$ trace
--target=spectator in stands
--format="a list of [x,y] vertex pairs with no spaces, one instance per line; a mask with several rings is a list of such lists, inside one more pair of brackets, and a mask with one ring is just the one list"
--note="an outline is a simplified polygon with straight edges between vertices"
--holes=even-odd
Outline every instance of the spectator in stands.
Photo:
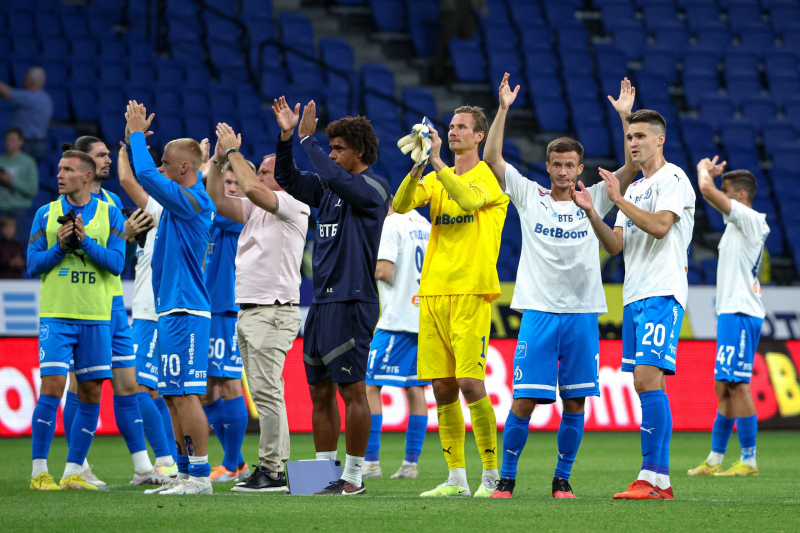
[[16,219],[4,216],[0,218],[0,279],[18,279],[22,278],[22,272],[26,265],[25,255],[21,244],[14,238],[16,231]]
[[53,112],[53,105],[51,97],[44,89],[46,81],[46,75],[44,69],[40,67],[31,67],[23,79],[23,88],[13,88],[0,81],[0,98],[10,100],[14,105],[14,113],[12,118],[11,125],[20,128],[26,140],[25,151],[41,163],[47,152],[47,145],[49,126]]
[[468,41],[473,38],[475,28],[478,22],[478,13],[485,17],[488,13],[487,0],[442,0],[439,6],[440,32],[436,55],[432,67],[432,82],[437,83],[444,83],[446,75],[446,62],[448,55],[448,46],[451,40],[457,37]]
[[27,210],[31,207],[32,201],[38,191],[38,171],[35,160],[29,155],[21,151],[25,141],[21,130],[16,127],[10,127],[5,134],[5,153],[0,154],[0,215],[14,218],[19,222],[23,221]]

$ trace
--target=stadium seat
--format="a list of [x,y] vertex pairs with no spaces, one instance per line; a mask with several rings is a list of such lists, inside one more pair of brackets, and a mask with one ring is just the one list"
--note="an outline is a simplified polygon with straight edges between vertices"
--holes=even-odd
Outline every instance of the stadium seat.
[[718,56],[714,51],[703,49],[693,47],[687,51],[684,57],[684,68],[683,77],[684,81],[698,75],[703,76],[716,76],[718,69],[718,64],[719,60]]
[[612,77],[618,77],[620,80],[628,74],[627,62],[627,58],[624,52],[615,46],[605,45],[597,45],[594,49],[595,56],[597,61],[597,70],[598,74],[601,78]]
[[684,144],[689,147],[698,146],[705,150],[709,147],[713,150],[714,146],[713,142],[715,133],[713,128],[705,121],[698,119],[685,119],[680,122],[680,129]]
[[652,31],[662,27],[665,23],[669,24],[673,22],[677,22],[677,11],[673,3],[669,0],[661,0],[659,1],[652,1],[648,2],[642,6],[642,12],[645,25]]
[[737,106],[746,99],[755,96],[761,95],[762,91],[761,83],[756,72],[749,74],[732,74],[726,75],[726,86],[728,97],[732,99]]
[[773,160],[773,171],[793,173],[797,172],[797,169],[800,169],[800,146],[796,143],[792,143],[790,144],[778,145],[774,151]]
[[525,71],[527,75],[535,77],[542,74],[549,75],[556,75],[558,68],[558,60],[552,51],[523,51],[523,55],[526,67]]
[[561,53],[561,58],[562,68],[564,72],[568,73],[567,79],[574,74],[589,75],[593,72],[593,62],[590,54],[585,51],[565,51]]
[[731,49],[724,56],[724,61],[726,76],[734,74],[747,74],[752,75],[758,73],[759,63],[759,55],[749,50],[745,50]]
[[654,29],[655,41],[656,45],[663,48],[668,48],[674,50],[678,53],[684,53],[688,47],[690,40],[690,36],[687,30],[683,24],[677,21],[665,21],[660,23],[658,28]]
[[577,127],[586,124],[605,124],[606,120],[603,108],[596,96],[584,99],[570,99],[570,105],[573,125]]
[[[590,99],[598,101],[598,89],[597,84],[593,76],[589,75],[580,75],[577,74],[566,77],[566,92],[570,100],[583,100]],[[577,70],[574,72],[582,72]]]
[[791,124],[786,121],[780,120],[773,120],[764,124],[761,131],[762,139],[765,151],[768,156],[774,156],[776,149],[780,146],[797,142],[798,132]]
[[[716,285],[718,258],[712,258],[710,259],[706,259],[701,262],[701,270],[705,284],[710,285]],[[714,210],[718,214],[714,215],[712,219],[721,221],[722,217]],[[724,231],[724,223],[721,228],[717,227],[713,228],[719,231]]]
[[748,50],[756,53],[760,56],[764,54],[767,50],[773,47],[775,43],[775,39],[769,26],[761,22],[753,22],[738,30],[739,48],[743,50]]
[[483,82],[487,81],[486,68],[484,57],[480,48],[475,41],[467,41],[459,39],[455,39],[449,43],[450,55],[457,80],[461,82]]
[[769,96],[775,100],[780,105],[785,103],[800,94],[800,79],[793,76],[773,76],[769,81]]
[[786,119],[795,129],[800,131],[800,96],[797,96],[786,101],[783,106]]
[[614,44],[623,51],[629,59],[640,59],[645,49],[646,35],[644,30],[639,22],[629,21],[624,23],[620,23],[614,30]]
[[672,84],[676,81],[677,75],[677,66],[678,56],[676,52],[670,49],[662,48],[648,48],[643,58],[643,69],[648,74],[653,74],[666,80],[668,84]]
[[438,9],[432,9],[429,0],[407,0],[406,5],[406,11],[408,14],[408,25],[413,45],[417,55],[425,57],[431,56],[435,53],[438,40],[439,28],[439,13]]
[[757,2],[750,2],[732,1],[727,9],[727,13],[730,25],[734,31],[738,31],[754,21],[762,21],[762,11]]
[[99,116],[97,103],[99,98],[94,88],[83,86],[85,87],[73,87],[71,91],[71,101],[74,118],[79,121],[92,122],[98,120]]
[[702,99],[709,96],[713,96],[717,95],[719,86],[716,72],[703,75],[697,74],[684,79],[684,94],[689,108],[696,109],[698,108]]
[[[68,49],[68,41],[61,37],[53,37],[49,38],[41,39],[41,59],[44,61],[63,61],[64,51]],[[15,54],[15,57],[22,57]]]
[[300,48],[313,49],[314,37],[313,28],[308,18],[305,14],[297,12],[285,12],[280,14],[278,19],[282,43]]
[[36,35],[33,13],[27,11],[13,10],[9,13],[8,25],[9,33],[15,37],[32,37]]
[[792,0],[786,0],[781,2],[773,2],[773,5],[769,8],[770,13],[771,23],[774,29],[780,33],[792,25],[800,24],[800,5],[796,2]]
[[547,132],[566,132],[568,129],[568,116],[566,107],[563,98],[542,98],[539,100],[534,100],[534,107],[537,121],[541,130]]
[[[415,116],[415,121],[411,125],[419,123],[422,117],[426,116],[432,120],[438,118],[436,106],[436,99],[430,91],[424,88],[405,88],[402,92],[402,102],[407,108],[405,113]],[[406,127],[410,130],[408,123],[406,123]]]
[[769,98],[765,96],[754,96],[745,98],[741,102],[741,110],[744,118],[754,123],[759,127],[765,123],[771,120],[776,116],[777,110],[777,105]]
[[364,91],[373,91],[393,98],[395,94],[394,76],[388,68],[379,64],[363,64],[360,69],[361,77],[361,86]]
[[756,145],[757,128],[755,124],[742,120],[730,120],[723,123],[720,128],[722,143],[725,148],[728,152],[737,150],[741,148],[751,148]]
[[399,32],[404,30],[406,17],[403,2],[400,0],[369,0],[371,8],[373,21],[377,30],[382,31]]
[[604,158],[611,156],[608,128],[603,124],[580,124],[576,126],[578,140],[584,145],[585,157],[589,158],[593,157]]
[[[67,122],[71,120],[70,101],[70,96],[69,87],[66,85],[59,85],[48,83],[47,89],[53,103],[53,111],[52,120],[55,121]],[[0,120],[0,125],[5,125],[1,122]]]
[[731,45],[732,41],[730,33],[726,25],[720,22],[712,23],[707,21],[703,26],[695,35],[698,47],[704,49],[708,49],[712,50],[718,54],[724,53]]
[[574,27],[567,26],[563,27],[559,26],[556,33],[557,37],[559,50],[566,51],[584,51],[590,49],[589,37],[584,27],[582,25]]
[[553,48],[553,34],[548,28],[537,26],[529,27],[523,26],[520,31],[520,42],[523,53],[527,53],[535,51],[544,52],[552,52]]
[[768,51],[765,56],[765,68],[768,76],[777,76],[784,75],[793,76],[798,76],[798,58],[796,54],[778,49]]

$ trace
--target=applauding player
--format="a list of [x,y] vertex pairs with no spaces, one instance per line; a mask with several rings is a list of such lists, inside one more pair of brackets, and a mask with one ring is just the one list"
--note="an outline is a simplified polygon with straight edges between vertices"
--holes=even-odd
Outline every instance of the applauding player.
[[464,453],[465,427],[459,394],[463,393],[470,410],[473,430],[483,465],[483,471],[476,497],[489,497],[496,488],[498,480],[496,448],[497,428],[494,410],[485,388],[486,354],[491,325],[491,302],[501,295],[496,265],[508,202],[488,166],[480,160],[479,149],[483,145],[488,127],[484,112],[479,107],[465,106],[457,109],[449,126],[448,143],[455,156],[455,167],[447,168],[440,156],[442,139],[434,128],[430,130],[430,161],[434,170],[420,182],[429,157],[422,157],[399,187],[393,203],[394,209],[401,214],[430,203],[433,225],[421,273],[418,375],[419,380],[432,380],[437,406],[441,444],[449,469],[448,480],[422,496],[470,496]]
[[[317,494],[356,495],[365,493],[362,470],[370,430],[370,411],[366,396],[365,379],[369,349],[379,314],[379,301],[375,278],[375,270],[382,226],[388,210],[390,191],[388,182],[369,167],[376,161],[378,140],[369,121],[363,117],[347,117],[330,123],[325,131],[332,149],[330,156],[324,152],[313,135],[316,127],[316,108],[313,100],[304,108],[302,120],[299,120],[299,103],[293,111],[282,96],[272,108],[282,131],[277,145],[276,180],[291,196],[319,210],[313,258],[314,299],[305,324],[304,362],[313,405],[312,421],[317,459],[335,459],[341,423],[336,396],[337,389],[345,404],[347,456],[342,476]],[[299,122],[300,142],[316,173],[301,172],[296,168],[292,155],[292,136]]]
[[[577,178],[583,170],[583,147],[578,141],[568,138],[556,139],[547,146],[547,162],[552,188],[548,190],[521,175],[517,169],[502,158],[503,130],[508,109],[515,99],[520,86],[511,91],[506,73],[499,88],[499,110],[490,130],[484,156],[502,188],[519,211],[523,234],[523,243],[512,308],[524,312],[514,362],[514,400],[504,428],[501,480],[492,498],[511,498],[515,485],[517,463],[527,440],[530,418],[535,406],[555,402],[557,388],[563,402],[563,411],[558,433],[558,460],[552,485],[552,495],[557,498],[574,498],[569,479],[583,433],[585,397],[599,395],[599,340],[598,315],[607,312],[600,270],[598,239],[590,227],[593,221],[603,224],[602,219],[614,206],[607,196],[605,182],[587,188],[578,181],[581,192],[574,191]],[[636,92],[626,78],[621,84],[620,98],[611,101],[623,119],[630,114]],[[624,191],[638,172],[626,151],[626,165],[616,172]]]
[[161,168],[156,167],[146,146],[145,133],[148,124],[144,107],[133,101],[128,106],[126,114],[131,166],[142,188],[164,207],[152,259],[153,286],[158,316],[159,343],[161,353],[158,384],[160,393],[168,399],[176,439],[180,440],[177,460],[179,472],[177,480],[147,493],[182,494],[211,494],[213,490],[208,477],[210,473],[207,452],[208,428],[199,397],[206,392],[206,382],[210,320],[210,302],[203,278],[203,258],[206,252],[208,235],[216,209],[199,180],[202,154],[199,144],[191,139],[172,140],[165,146]]
[[[700,191],[708,203],[723,214],[726,227],[719,245],[719,259],[717,277],[716,309],[718,316],[715,388],[718,399],[718,410],[712,432],[712,447],[708,458],[698,467],[689,471],[688,475],[758,475],[756,455],[757,416],[750,389],[753,360],[758,343],[765,314],[758,275],[764,245],[770,230],[764,215],[753,210],[752,202],[756,192],[756,181],[751,172],[744,170],[722,173],[726,162],[718,164],[716,155],[712,161],[705,157],[697,166]],[[741,459],[723,473],[721,465],[735,422],[741,447]],[[721,175],[722,189],[716,187],[713,179]]]

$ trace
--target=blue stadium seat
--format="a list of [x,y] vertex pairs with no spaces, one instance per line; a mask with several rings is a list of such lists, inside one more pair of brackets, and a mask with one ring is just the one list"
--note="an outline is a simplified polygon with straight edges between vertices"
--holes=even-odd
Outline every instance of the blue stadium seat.
[[81,38],[79,39],[73,39],[71,43],[71,59],[74,61],[84,61],[93,63],[96,61],[98,54],[97,42],[90,38]]
[[455,39],[449,43],[449,49],[456,77],[461,82],[483,82],[487,81],[485,60],[482,52],[476,41],[466,41],[459,39]]
[[798,134],[796,129],[788,122],[781,120],[773,120],[764,124],[761,131],[762,139],[765,151],[768,156],[774,156],[776,150],[779,146],[798,142],[797,141]]
[[698,74],[684,80],[684,91],[686,100],[689,107],[693,109],[697,109],[702,99],[709,96],[716,95],[719,87],[717,75],[715,72],[704,75]]
[[684,70],[683,79],[687,80],[697,75],[705,76],[710,75],[716,76],[718,69],[718,56],[714,51],[692,47],[686,53],[684,57]]
[[509,27],[490,26],[484,29],[484,40],[486,47],[486,51],[490,54],[500,52],[510,52],[517,53],[518,48],[514,34],[513,29]]
[[739,45],[740,49],[745,50],[750,50],[762,56],[766,51],[774,46],[775,39],[770,28],[765,24],[761,22],[753,22],[743,27],[738,31]]
[[778,171],[791,173],[795,173],[800,167],[800,145],[796,143],[791,143],[777,146],[773,156],[773,172]]
[[[575,74],[566,77],[566,81],[565,85],[567,94],[570,100],[585,100],[590,99],[598,101],[598,89],[597,84],[593,76],[589,75],[581,75]],[[579,70],[571,72],[584,72]]]
[[105,65],[101,70],[101,78],[100,80],[103,91],[107,88],[112,89],[121,89],[126,86],[126,73],[124,67],[120,64],[113,64],[111,65]]
[[784,237],[782,226],[779,224],[771,224],[767,221],[770,226],[770,232],[765,243],[766,248],[771,256],[781,256],[785,254]]
[[756,177],[757,181],[760,184],[759,180],[761,175],[760,164],[760,157],[755,147],[747,149],[741,147],[734,151],[729,151],[726,158],[728,163],[728,168],[735,169],[743,169],[751,171]]
[[766,122],[771,120],[776,116],[777,110],[776,104],[769,98],[765,96],[753,96],[745,98],[741,101],[741,110],[744,118],[754,123],[759,127]]
[[348,71],[353,71],[355,62],[352,48],[348,42],[344,39],[338,38],[322,38],[319,43],[321,59],[324,65],[329,68],[333,68]]
[[198,114],[194,115],[186,115],[184,121],[186,135],[197,140],[207,137],[212,138],[215,130],[216,123],[212,123],[208,115],[202,114]]
[[759,64],[759,57],[756,53],[749,50],[732,49],[725,53],[724,60],[726,75],[735,74],[744,74],[757,75]]
[[100,94],[99,105],[101,114],[104,113],[111,113],[116,112],[120,114],[123,114],[128,101],[124,93],[121,89],[111,88],[104,88],[99,92]]
[[186,113],[192,112],[195,113],[202,111],[206,111],[210,109],[210,105],[209,96],[205,86],[202,89],[194,87],[183,91],[183,107]]
[[40,57],[38,40],[36,38],[27,36],[18,36],[13,39],[13,59],[17,61],[23,61],[37,62]]
[[486,5],[488,13],[484,16],[478,17],[480,23],[484,28],[494,26],[511,27],[511,20],[505,3],[501,0],[489,0]]
[[[701,269],[705,284],[712,285],[716,285],[716,275],[718,263],[718,258],[713,258],[709,259],[706,259],[701,262]],[[709,222],[713,219],[715,223],[712,224],[713,229],[720,231],[724,231],[724,223],[720,224],[722,220],[722,216],[715,210],[709,207],[709,209],[715,211],[713,217],[709,217]]]
[[240,0],[241,10],[242,15],[246,17],[254,16],[271,17],[273,13],[271,0]]
[[[402,92],[402,103],[409,108],[405,114],[410,116],[406,119],[406,126],[410,131],[410,126],[420,122],[421,118],[425,116],[434,121],[438,116],[435,97],[426,88],[405,88]],[[409,124],[408,119],[414,117],[414,121]]]
[[583,25],[580,25],[575,27],[565,26],[567,27],[558,26],[556,31],[558,42],[558,46],[559,50],[582,51],[589,50],[590,46],[589,37]]
[[131,88],[133,87],[152,88],[155,83],[154,74],[151,65],[143,66],[130,66],[128,73],[128,87]]
[[541,75],[543,76],[527,77],[525,85],[528,89],[532,99],[536,102],[545,99],[551,100],[562,97],[562,86],[560,78],[554,75]]
[[571,3],[571,2],[566,1],[561,2],[547,2],[543,4],[545,16],[551,27],[555,27],[560,25],[564,25],[570,22],[577,22],[574,16],[574,13],[582,2]]
[[798,58],[795,54],[779,49],[768,51],[765,56],[765,68],[768,76],[789,75],[787,76],[798,75]]
[[528,75],[535,76],[539,74],[555,75],[558,69],[558,60],[552,51],[523,51],[523,56],[525,61],[526,67],[525,71]]
[[655,36],[655,41],[658,46],[674,50],[678,53],[682,53],[687,49],[690,38],[689,34],[684,25],[677,21],[663,21],[653,32]]
[[[97,103],[98,97],[96,90],[91,87],[86,86],[82,87],[73,87],[71,93],[71,101],[74,118],[79,121],[92,122],[98,121],[99,116]],[[92,78],[94,81],[96,78]]]
[[[35,19],[36,25],[36,34],[39,39],[45,38],[60,37],[62,34],[61,21],[58,15],[54,12],[44,11],[46,12],[38,12]],[[73,31],[72,27],[69,31]]]
[[522,26],[520,33],[520,42],[523,52],[526,53],[537,51],[551,52],[553,49],[553,33],[547,28],[539,26],[531,26],[533,27]]
[[762,21],[762,11],[757,2],[731,2],[727,9],[729,22],[733,30],[737,31],[754,21]]
[[716,95],[718,96],[707,96],[702,98],[700,102],[700,117],[711,125],[715,131],[719,129],[720,125],[731,117],[735,111],[735,107],[732,101],[726,96]]
[[603,124],[581,124],[576,127],[578,140],[583,144],[586,158],[597,157],[603,158],[611,156],[608,128]]
[[603,78],[610,77],[617,77],[621,79],[626,76],[628,72],[627,65],[627,58],[624,52],[615,46],[603,45],[597,45],[594,49],[595,55],[597,62],[597,67],[598,75]]
[[519,54],[515,51],[491,51],[489,54],[489,79],[491,83],[499,84],[505,72],[507,72],[516,79],[522,74],[522,62]]
[[800,131],[800,96],[797,96],[786,101],[783,106],[786,120],[796,129]]
[[398,113],[397,107],[394,102],[381,95],[373,94],[364,94],[364,101],[365,114],[372,122],[381,122],[386,121],[395,123],[397,121]]
[[394,98],[395,92],[394,78],[393,74],[388,68],[383,65],[377,64],[363,64],[360,69],[361,79],[361,86],[364,91],[372,91],[389,96],[390,98]]
[[181,94],[176,90],[160,89],[156,94],[155,106],[154,109],[175,110],[183,107],[182,102]]
[[375,26],[378,31],[384,31],[399,32],[405,30],[405,12],[402,0],[369,0],[371,7],[372,15]]
[[[271,71],[265,71],[261,74],[259,90],[262,97],[269,101],[271,101],[278,98],[285,93],[285,87],[287,82],[285,74],[282,69]],[[292,101],[290,105],[294,106],[297,102]]]
[[724,53],[731,45],[732,39],[727,26],[720,22],[713,23],[707,22],[696,32],[697,47],[712,50],[719,54]]
[[738,106],[744,99],[761,95],[762,91],[761,83],[757,75],[757,71],[750,74],[738,74],[726,75],[726,87],[728,95]]
[[642,26],[638,22],[632,21],[618,24],[614,31],[614,44],[624,52],[629,59],[640,59],[645,48],[646,34]]
[[71,120],[70,103],[70,96],[69,87],[66,85],[58,85],[48,82],[47,89],[51,97],[53,104],[53,111],[52,120],[55,121],[67,122]]
[[591,56],[587,51],[562,51],[561,56],[562,70],[568,74],[567,79],[574,73],[580,73],[586,75],[592,73],[594,68]]
[[669,0],[661,0],[659,1],[651,1],[643,5],[642,8],[645,25],[651,30],[655,30],[663,26],[665,22],[670,23],[674,21],[677,22],[677,11],[673,3]]
[[780,105],[785,103],[800,94],[800,79],[793,76],[783,76],[777,75],[770,78],[769,83],[769,96],[775,100]]
[[722,124],[720,130],[723,145],[728,152],[733,151],[743,148],[751,148],[756,145],[757,129],[756,125],[747,121],[741,120],[729,120]]
[[432,9],[429,0],[407,0],[406,5],[408,16],[408,25],[412,40],[412,43],[417,54],[424,57],[431,56],[435,53],[438,40],[439,28],[439,13],[438,9]]
[[197,15],[199,11],[199,5],[189,0],[167,0],[166,5],[166,13],[172,17],[180,18],[183,17],[191,17]]
[[513,21],[511,22],[523,27],[530,24],[539,23],[544,24],[544,18],[539,5],[534,2],[510,2],[510,13]]
[[677,66],[678,56],[676,52],[670,49],[662,48],[649,48],[644,55],[643,61],[644,65],[644,69],[647,73],[654,74],[667,80],[671,84],[675,82],[677,75]]
[[573,124],[578,129],[581,125],[592,124],[605,124],[606,120],[604,110],[596,96],[588,99],[570,99],[570,106]]
[[800,5],[796,2],[792,0],[786,0],[779,2],[772,2],[773,6],[770,6],[771,23],[774,29],[780,33],[792,25],[800,24]]
[[311,23],[306,15],[296,12],[285,12],[279,15],[279,26],[281,35],[281,39],[285,44],[295,46],[299,48],[307,47],[307,49],[313,49],[314,35]]
[[540,100],[534,100],[534,107],[538,123],[541,130],[547,132],[564,132],[568,130],[568,118],[566,106],[562,98],[555,98],[553,99],[543,98]]
[[13,36],[21,36],[32,37],[36,35],[36,29],[34,23],[33,13],[28,11],[23,11],[15,9],[10,12],[8,22],[9,33]]
[[[116,17],[120,16],[118,11],[116,14],[94,14],[85,18],[88,26],[88,34],[101,40],[116,38],[116,34],[114,31],[114,26],[117,21]],[[66,28],[70,27],[64,22],[61,23]]]

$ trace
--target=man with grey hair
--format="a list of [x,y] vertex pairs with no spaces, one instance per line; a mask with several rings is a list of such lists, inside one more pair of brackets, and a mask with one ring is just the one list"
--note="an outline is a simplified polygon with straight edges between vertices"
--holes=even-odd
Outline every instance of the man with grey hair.
[[49,126],[53,112],[53,105],[51,97],[44,89],[46,81],[46,75],[44,69],[40,67],[31,67],[25,75],[22,88],[13,88],[0,81],[0,98],[10,100],[14,106],[14,112],[10,126],[21,128],[25,141],[23,150],[40,162],[46,157]]

